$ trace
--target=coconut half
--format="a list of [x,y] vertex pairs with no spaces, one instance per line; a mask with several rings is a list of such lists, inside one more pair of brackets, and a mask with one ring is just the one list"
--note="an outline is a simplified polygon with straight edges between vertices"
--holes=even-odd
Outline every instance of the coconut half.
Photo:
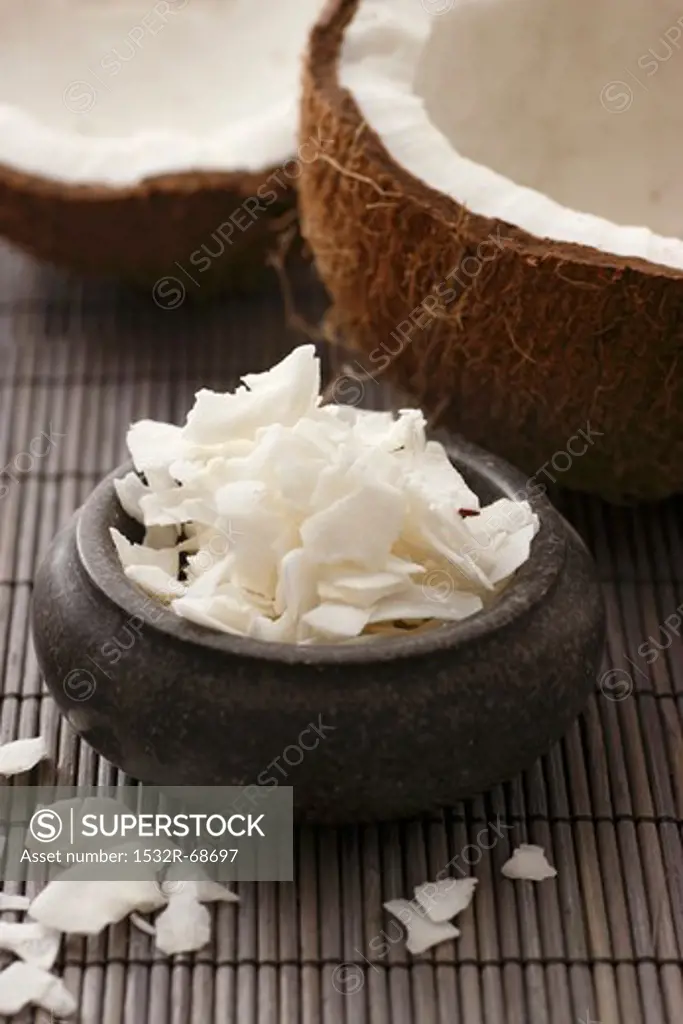
[[[0,2],[0,232],[36,256],[83,271],[113,273],[150,283],[163,276],[177,278],[187,291],[226,276],[226,269],[260,251],[275,216],[291,205],[302,162],[315,159],[321,140],[297,147],[296,131],[301,51],[323,0],[276,0],[255,6],[250,0],[81,0]],[[159,305],[172,309],[176,291],[169,285],[157,296]]]
[[683,59],[676,59],[683,22],[674,0],[648,4],[526,0],[332,0],[312,33],[305,76],[301,139],[317,128],[332,142],[318,161],[303,168],[299,189],[303,230],[334,303],[333,320],[360,354],[359,371],[388,375],[444,423],[517,463],[541,485],[557,482],[616,498],[656,498],[683,489],[683,197],[678,158],[683,120],[677,99],[683,75]]

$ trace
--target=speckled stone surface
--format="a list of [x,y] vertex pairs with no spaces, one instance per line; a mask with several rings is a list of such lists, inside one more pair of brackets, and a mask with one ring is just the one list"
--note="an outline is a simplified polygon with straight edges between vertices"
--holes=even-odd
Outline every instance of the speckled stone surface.
[[[543,496],[530,499],[542,522],[528,561],[492,608],[463,622],[418,635],[354,647],[304,647],[263,643],[212,632],[177,617],[134,588],[121,572],[107,528],[114,525],[136,540],[135,526],[119,507],[111,481],[130,467],[122,467],[103,481],[69,525],[56,537],[35,579],[33,614],[34,642],[47,685],[72,726],[102,755],[141,781],[163,785],[293,785],[297,817],[304,820],[333,822],[392,819],[437,809],[513,776],[550,748],[580,711],[593,687],[604,641],[604,608],[592,562],[581,540]],[[503,462],[458,439],[448,444],[452,459],[484,502],[524,491],[525,479]]]

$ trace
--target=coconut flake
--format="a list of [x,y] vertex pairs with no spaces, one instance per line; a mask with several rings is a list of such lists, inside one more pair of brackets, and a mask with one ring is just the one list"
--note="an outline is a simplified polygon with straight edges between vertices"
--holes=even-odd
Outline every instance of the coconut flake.
[[[436,618],[446,620],[461,620],[479,611],[484,607],[480,597],[474,594],[462,593],[455,591],[450,594],[444,594],[443,599],[437,596],[431,596],[428,581],[423,590],[418,587],[412,587],[405,596],[389,597],[378,602],[372,611],[367,621],[372,623],[386,621]],[[441,593],[435,588],[436,594]]]
[[150,492],[149,486],[144,483],[138,473],[131,471],[125,477],[114,480],[114,486],[119,502],[126,513],[138,522],[142,522],[143,515],[140,503],[142,498]]
[[26,772],[30,770],[38,763],[48,757],[48,746],[43,736],[15,740],[0,746],[0,775],[7,777]]
[[207,908],[197,900],[195,890],[190,887],[184,888],[175,893],[171,894],[166,908],[158,917],[155,922],[156,937],[155,944],[160,951],[168,955],[183,953],[194,952],[202,948],[211,940],[211,919]]
[[144,473],[149,481],[151,473],[162,471],[162,477],[168,479],[168,484],[172,484],[172,479],[166,468],[169,462],[183,457],[184,453],[183,433],[180,427],[171,424],[149,420],[141,420],[132,425],[127,433],[127,445],[136,469],[140,473]]
[[374,571],[382,568],[399,536],[405,509],[404,499],[397,489],[368,482],[365,488],[359,489],[336,501],[323,511],[313,515],[302,524],[300,531],[304,549],[311,559],[322,565],[340,562],[350,562],[369,567]]
[[520,880],[540,881],[557,876],[557,871],[548,862],[542,847],[528,844],[522,844],[513,851],[512,857],[504,864],[501,870],[502,874],[509,879]]
[[394,899],[384,903],[384,908],[399,919],[407,931],[406,948],[412,955],[417,955],[438,944],[459,937],[460,931],[450,923],[437,923],[425,916],[422,908],[405,899]]
[[269,423],[277,423],[285,426],[294,424],[303,416],[312,412],[319,402],[320,377],[319,360],[314,358],[315,348],[311,345],[303,345],[293,351],[279,363],[263,374],[248,374],[243,379],[244,385],[231,394],[220,394],[204,388],[197,393],[194,406],[188,415],[184,435],[188,440],[204,445],[218,445],[227,438],[253,438],[258,429]]
[[59,932],[45,927],[41,923],[34,921],[27,921],[20,923],[0,922],[0,949],[14,953],[18,957],[46,970],[51,969],[57,957],[61,940]]
[[339,603],[325,602],[303,615],[303,621],[312,627],[320,634],[340,639],[355,637],[359,635],[369,620],[370,614],[368,610],[356,608]]
[[249,635],[259,614],[257,609],[247,601],[233,595],[220,594],[212,597],[184,597],[173,601],[172,608],[179,616],[197,624],[214,630],[239,635]]
[[151,911],[164,906],[166,900],[153,878],[140,881],[120,880],[115,881],[85,880],[67,876],[71,871],[65,871],[42,890],[31,903],[29,911],[31,917],[45,926],[68,934],[96,935],[109,925],[121,921],[133,911]]
[[475,889],[478,883],[477,878],[466,878],[458,879],[449,878],[439,880],[433,883],[429,882],[416,886],[414,891],[416,900],[422,907],[429,918],[436,923],[441,923],[452,919],[468,907],[473,898]]
[[[146,536],[146,544],[133,544],[115,528],[110,528],[110,533],[121,563],[124,569],[146,566],[154,566],[160,569],[169,577],[176,578],[179,570],[179,553],[175,548],[169,549],[161,549],[151,546]],[[158,526],[157,529],[167,529]]]
[[30,1005],[40,1007],[53,1015],[53,1020],[72,1015],[77,1007],[76,1001],[60,979],[34,964],[17,961],[0,972],[0,1014],[10,1016],[17,1014]]
[[370,607],[382,599],[401,590],[405,585],[405,578],[397,573],[385,572],[372,573],[357,576],[342,572],[341,574],[330,575],[329,580],[322,580],[317,587],[320,597],[334,599],[340,598],[359,608]]
[[160,551],[173,548],[179,555],[180,549],[178,540],[179,534],[179,528],[176,524],[165,526],[151,526],[146,528],[143,541],[143,545]]
[[503,581],[517,571],[528,559],[530,554],[531,544],[536,532],[537,527],[534,523],[524,527],[513,534],[508,535],[498,548],[496,552],[496,564],[492,568],[489,577],[491,583],[495,585]]

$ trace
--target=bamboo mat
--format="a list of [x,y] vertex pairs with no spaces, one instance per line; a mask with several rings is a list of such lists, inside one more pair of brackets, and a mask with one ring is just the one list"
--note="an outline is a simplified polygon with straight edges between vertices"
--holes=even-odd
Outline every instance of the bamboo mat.
[[[560,496],[561,507],[595,552],[608,606],[610,626],[607,672],[585,712],[560,745],[524,776],[436,819],[339,830],[306,828],[297,835],[296,884],[240,884],[240,905],[219,908],[212,943],[201,955],[171,959],[153,955],[148,937],[123,924],[94,939],[69,941],[60,971],[80,1002],[80,1021],[96,1024],[483,1024],[683,1024],[683,659],[680,639],[663,623],[683,602],[683,499],[647,509],[617,510],[574,496]],[[277,286],[251,298],[162,311],[146,295],[132,296],[109,285],[67,280],[6,249],[0,249],[0,444],[3,467],[45,430],[60,434],[44,458],[19,460],[24,468],[0,502],[0,652],[3,686],[1,740],[44,732],[74,782],[110,782],[116,775],[63,724],[42,688],[27,628],[32,574],[50,539],[102,477],[123,458],[126,425],[140,416],[181,420],[198,386],[232,387],[239,373],[265,368],[302,338],[286,331]],[[463,936],[423,957],[410,958],[381,904],[391,897],[410,897],[414,885],[434,875],[490,822],[507,827],[471,870],[480,880],[473,906],[458,919]],[[559,872],[556,880],[537,885],[505,881],[498,871],[513,847],[527,840],[543,845]],[[665,648],[649,666],[636,649],[650,637]],[[312,318],[322,309],[322,297],[306,285],[304,299]],[[46,1020],[26,1014],[19,1021]]]

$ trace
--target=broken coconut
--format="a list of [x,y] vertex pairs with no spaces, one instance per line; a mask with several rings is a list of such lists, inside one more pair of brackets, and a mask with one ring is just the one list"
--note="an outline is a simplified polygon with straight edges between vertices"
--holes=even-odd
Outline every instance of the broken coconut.
[[323,143],[318,132],[297,150],[296,129],[301,50],[323,0],[276,0],[256,6],[249,0],[129,0],[124,4],[95,0],[73,0],[68,5],[27,0],[19,4],[0,1],[0,233],[38,257],[85,272],[112,273],[146,285],[155,282],[154,299],[165,310],[179,305],[187,291],[203,295],[211,284],[243,281],[262,261],[263,246],[272,235],[274,219],[292,206],[302,163],[316,159]]
[[522,467],[541,488],[555,481],[615,498],[659,498],[683,489],[683,231],[678,170],[683,135],[674,129],[683,62],[670,59],[681,13],[672,0],[657,4],[527,0],[441,3],[438,18],[420,0],[331,0],[312,34],[305,75],[301,139],[319,128],[332,142],[317,162],[303,166],[299,190],[303,230],[335,307],[333,320],[359,353],[358,373],[388,374],[430,414],[441,413],[443,423]]

